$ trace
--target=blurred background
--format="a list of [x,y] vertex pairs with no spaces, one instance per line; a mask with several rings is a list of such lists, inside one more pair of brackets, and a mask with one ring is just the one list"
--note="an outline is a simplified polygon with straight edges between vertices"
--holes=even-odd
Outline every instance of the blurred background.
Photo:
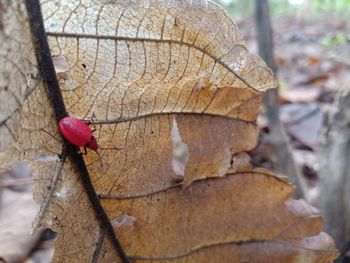
[[277,91],[269,91],[264,98],[264,107],[259,123],[261,130],[259,144],[250,154],[254,165],[271,169],[279,175],[286,175],[296,187],[296,197],[305,199],[320,210],[325,219],[325,231],[333,237],[342,254],[336,262],[350,262],[350,242],[350,108],[350,0],[217,0],[216,2],[225,8],[235,19],[241,32],[245,37],[250,50],[259,54],[277,74],[279,86]]
[[[326,221],[325,229],[335,240],[342,253],[337,262],[350,262],[348,258],[350,246],[350,165],[350,24],[350,0],[217,0],[235,20],[241,32],[245,37],[249,50],[262,56],[271,68],[276,71],[279,85],[278,91],[269,92],[264,99],[264,106],[259,123],[261,131],[258,146],[249,153],[254,166],[265,167],[272,170],[278,174],[287,176],[297,186],[296,197],[305,199],[320,209]],[[13,166],[11,173],[0,174],[0,252],[7,251],[6,255],[0,254],[0,262],[4,262],[1,257],[6,258],[8,262],[48,262],[53,253],[52,240],[54,233],[45,230],[32,237],[29,233],[31,225],[38,208],[32,199],[31,174],[21,163]]]

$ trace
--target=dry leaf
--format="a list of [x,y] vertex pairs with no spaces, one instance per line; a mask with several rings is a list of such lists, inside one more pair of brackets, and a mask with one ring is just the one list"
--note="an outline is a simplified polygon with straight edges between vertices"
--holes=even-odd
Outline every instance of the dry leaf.
[[305,88],[291,89],[283,90],[280,95],[280,100],[282,104],[293,103],[311,103],[317,101],[321,94],[322,90],[319,88],[314,87],[314,88],[310,87],[309,88]]
[[317,142],[322,125],[324,121],[324,114],[323,109],[321,104],[315,103],[302,104],[300,103],[293,104],[289,104],[281,106],[281,112],[280,116],[283,123],[285,127],[287,132],[294,138],[312,149],[316,147]]
[[[232,156],[252,149],[256,143],[258,132],[256,121],[261,98],[261,92],[276,86],[274,76],[261,60],[247,51],[244,41],[235,24],[216,4],[204,1],[91,1],[48,1],[41,4],[53,57],[64,57],[64,75],[59,75],[61,89],[66,106],[71,116],[83,119],[95,118],[103,166],[101,170],[97,154],[90,151],[85,159],[94,188],[127,255],[136,261],[216,262],[299,262],[301,257],[311,262],[331,262],[337,253],[332,242],[327,235],[321,234],[322,221],[317,212],[305,204],[289,200],[294,190],[285,181],[263,170],[250,170],[245,167],[244,172],[230,174]],[[31,164],[35,169],[35,199],[42,204],[35,225],[49,227],[58,233],[53,262],[119,262],[118,252],[106,233],[107,228],[98,221],[73,161],[56,157],[63,151],[50,103],[40,81],[36,86],[17,108],[9,113],[6,121],[1,123],[0,129],[9,129],[14,135],[2,133],[8,141],[1,149],[8,149],[1,159],[33,159],[46,157],[45,161],[35,161]],[[183,171],[184,185],[173,180],[179,175],[173,168],[174,151],[173,131],[176,122],[180,139],[188,148],[188,160]],[[10,14],[23,8],[21,4],[7,3],[2,23],[5,31],[17,24],[21,39],[29,39],[27,24],[20,21],[26,15],[22,13],[10,19]],[[22,47],[27,52],[13,55],[32,62],[31,44]],[[24,78],[21,74],[11,71],[11,78]]]

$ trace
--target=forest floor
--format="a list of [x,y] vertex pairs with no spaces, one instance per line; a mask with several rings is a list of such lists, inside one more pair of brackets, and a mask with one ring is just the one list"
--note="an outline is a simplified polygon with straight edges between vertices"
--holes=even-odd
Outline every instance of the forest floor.
[[[344,18],[321,14],[308,17],[304,14],[290,14],[272,18],[274,34],[274,45],[275,59],[278,69],[277,76],[279,83],[280,105],[280,118],[292,144],[293,154],[308,184],[312,203],[317,206],[318,186],[318,173],[319,165],[318,158],[323,130],[327,128],[327,118],[332,105],[337,98],[338,93],[342,90],[350,89],[350,27],[348,20]],[[269,129],[263,114],[260,121],[261,129],[261,134],[258,146],[251,153],[252,161],[255,166],[261,166],[273,170],[273,161],[269,157],[271,153],[271,146],[265,139]],[[245,36],[250,50],[257,52],[255,34],[254,20],[248,18],[237,23],[241,31]]]
[[[338,93],[342,89],[350,88],[350,23],[345,19],[321,15],[310,17],[295,15],[285,15],[273,18],[275,50],[275,58],[277,63],[281,106],[281,118],[292,143],[294,155],[310,187],[310,191],[315,191],[315,200],[317,196],[318,169],[317,158],[320,142],[319,135],[326,121],[328,112]],[[42,234],[33,238],[29,235],[31,224],[38,208],[31,197],[32,193],[31,182],[25,179],[28,174],[19,178],[16,174],[7,174],[1,176],[2,181],[13,182],[13,184],[2,185],[0,189],[0,228],[13,233],[12,237],[1,241],[0,251],[9,250],[23,254],[24,250],[29,256],[25,262],[31,262],[35,263],[48,262],[53,253],[53,241],[42,241],[50,238],[50,233]],[[261,139],[258,146],[251,154],[254,166],[262,166],[273,170],[273,162],[269,159],[271,148],[265,140],[263,135],[268,132],[269,127],[265,124],[263,114],[260,123],[262,128]],[[250,50],[256,53],[255,28],[254,19],[250,17],[239,22],[238,26],[245,37]],[[19,216],[16,211],[22,211],[20,220],[16,220]],[[22,180],[19,185],[17,180]]]

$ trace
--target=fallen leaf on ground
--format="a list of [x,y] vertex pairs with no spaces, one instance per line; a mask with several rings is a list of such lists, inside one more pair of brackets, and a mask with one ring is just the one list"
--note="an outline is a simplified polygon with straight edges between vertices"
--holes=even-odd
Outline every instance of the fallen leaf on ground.
[[316,102],[321,93],[321,89],[319,88],[296,88],[298,89],[293,89],[283,90],[280,95],[280,99],[281,103],[301,103]]

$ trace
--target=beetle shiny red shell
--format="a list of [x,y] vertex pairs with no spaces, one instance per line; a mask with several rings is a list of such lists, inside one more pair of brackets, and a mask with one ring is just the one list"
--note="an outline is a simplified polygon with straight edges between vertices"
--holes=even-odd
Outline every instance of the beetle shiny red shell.
[[95,151],[97,151],[99,146],[98,145],[96,139],[93,135],[93,130],[86,123],[79,119],[72,117],[64,117],[66,118],[62,118],[59,122],[59,129],[64,138],[71,143],[76,146],[79,147],[89,148]]

